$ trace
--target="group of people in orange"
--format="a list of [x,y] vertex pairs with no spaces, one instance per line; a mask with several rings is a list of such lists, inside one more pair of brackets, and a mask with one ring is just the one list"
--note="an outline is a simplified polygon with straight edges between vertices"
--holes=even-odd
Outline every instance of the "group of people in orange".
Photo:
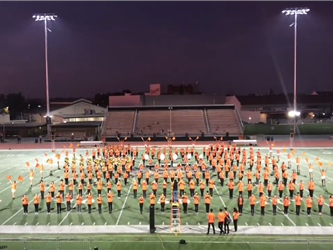
[[[265,214],[266,201],[271,200],[273,213],[275,216],[278,203],[283,204],[285,216],[287,215],[290,202],[295,200],[296,214],[299,215],[305,186],[303,182],[297,180],[300,169],[300,159],[296,156],[296,169],[291,170],[292,166],[291,161],[294,151],[287,154],[287,165],[283,161],[280,167],[278,166],[281,156],[278,148],[274,155],[270,146],[268,155],[262,156],[260,150],[255,151],[253,147],[245,148],[237,148],[236,146],[217,142],[204,148],[201,154],[193,147],[180,148],[167,146],[160,148],[146,146],[143,153],[139,156],[139,149],[130,146],[118,145],[110,145],[103,147],[96,147],[91,150],[86,150],[86,154],[77,156],[74,148],[72,161],[70,161],[68,151],[65,151],[65,156],[63,170],[63,177],[60,181],[56,193],[56,185],[53,181],[49,187],[49,191],[44,197],[45,187],[43,180],[39,182],[40,194],[35,194],[33,200],[35,207],[35,213],[38,214],[39,203],[45,199],[47,207],[47,213],[50,214],[52,200],[56,200],[57,214],[61,214],[63,201],[65,201],[67,212],[76,207],[77,213],[82,213],[82,204],[87,205],[87,212],[91,213],[93,202],[97,201],[98,212],[102,214],[103,200],[108,203],[108,212],[112,213],[113,194],[112,189],[115,184],[116,195],[119,200],[122,196],[122,189],[124,185],[132,189],[134,199],[138,200],[140,213],[143,213],[144,202],[149,196],[149,204],[154,206],[159,202],[161,212],[165,212],[165,206],[168,202],[167,197],[173,190],[174,183],[176,179],[179,191],[179,199],[182,204],[184,213],[188,212],[189,200],[193,200],[194,213],[199,213],[200,199],[204,202],[208,220],[212,220],[210,209],[210,202],[218,185],[223,187],[227,186],[230,200],[234,198],[234,190],[237,185],[238,192],[237,208],[232,215],[236,231],[238,216],[242,214],[244,202],[243,191],[247,191],[248,200],[250,204],[250,213],[254,215],[257,202],[254,187],[257,187],[261,215]],[[309,175],[310,179],[307,185],[309,194],[306,199],[307,213],[310,216],[314,201],[314,186],[313,175]],[[22,201],[24,214],[28,213],[29,198],[24,194]],[[319,194],[317,201],[320,216],[325,202],[323,197]],[[333,196],[331,195],[328,201],[331,216],[333,216]],[[325,176],[326,170],[321,170],[322,185],[325,185]],[[34,172],[32,169],[30,176],[31,185],[33,185]],[[309,163],[309,174],[313,172],[313,163]],[[16,189],[16,185],[11,188],[14,195]],[[93,188],[97,190],[97,194],[93,196]],[[223,215],[219,220],[225,224]],[[274,194],[274,185],[278,192]],[[161,185],[161,191],[156,193]],[[58,165],[61,160],[58,156]],[[284,195],[287,190],[289,195]],[[272,176],[275,182],[271,181]]]

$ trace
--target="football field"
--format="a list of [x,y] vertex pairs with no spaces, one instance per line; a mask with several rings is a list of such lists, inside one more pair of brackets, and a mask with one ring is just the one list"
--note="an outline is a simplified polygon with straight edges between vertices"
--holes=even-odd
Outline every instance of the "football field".
[[[121,199],[116,198],[116,187],[113,183],[112,190],[114,194],[113,209],[112,215],[108,213],[106,198],[106,186],[103,187],[103,214],[98,214],[96,201],[93,205],[93,211],[89,215],[84,204],[82,214],[76,213],[74,200],[70,212],[66,211],[65,201],[63,202],[62,213],[58,215],[55,210],[56,203],[52,200],[51,214],[47,214],[45,201],[41,200],[38,215],[34,213],[33,195],[39,192],[39,185],[40,177],[39,168],[35,166],[37,161],[44,164],[44,181],[46,185],[46,192],[51,181],[55,182],[57,191],[59,182],[63,177],[64,155],[60,157],[60,170],[57,170],[55,155],[64,149],[52,150],[35,150],[0,150],[0,157],[1,161],[0,170],[0,225],[35,226],[41,225],[50,226],[60,226],[97,225],[101,226],[120,225],[149,225],[149,202],[145,201],[143,215],[140,214],[138,200],[133,198],[131,180],[127,186],[123,185]],[[305,184],[304,196],[307,196],[308,169],[306,159],[314,164],[314,177],[315,185],[314,199],[311,217],[306,215],[305,199],[303,198],[300,217],[295,215],[294,202],[291,202],[288,216],[284,216],[282,210],[282,202],[278,206],[278,213],[275,217],[272,213],[271,202],[267,201],[265,216],[260,216],[260,207],[257,203],[254,217],[250,215],[250,207],[247,194],[243,194],[245,201],[242,216],[239,217],[238,223],[240,227],[255,226],[324,226],[333,227],[333,217],[329,215],[328,197],[333,191],[333,172],[332,167],[328,167],[333,155],[333,148],[297,148],[292,159],[292,169],[296,169],[295,159],[298,155],[301,159],[301,174],[296,181],[303,180]],[[221,187],[216,176],[212,176],[215,181],[213,198],[211,202],[211,206],[217,214],[218,209],[226,207],[230,210],[237,206],[238,189],[235,184],[234,199],[229,199],[227,185]],[[181,225],[207,225],[207,219],[204,207],[204,200],[200,199],[199,214],[194,213],[193,199],[189,199],[189,212],[185,215],[181,210]],[[160,212],[160,205],[156,204],[155,224],[159,226],[163,225],[167,227],[170,223],[170,207],[167,203],[165,213]],[[19,176],[23,177],[23,181],[18,181],[16,195],[16,199],[11,199],[11,186],[7,176],[16,181]],[[21,198],[25,193],[29,199],[29,215],[23,215]],[[318,194],[322,194],[325,200],[322,217],[318,215],[317,202]],[[321,162],[321,168],[327,168],[326,179],[326,187],[321,187],[321,180],[320,169],[317,162]],[[35,173],[32,187],[30,188],[29,169],[34,169]],[[50,164],[45,162],[53,157],[53,176],[49,175]],[[287,153],[281,149],[281,161],[287,162]],[[85,149],[76,148],[76,155],[85,155]],[[157,198],[162,193],[162,177],[157,192]],[[92,194],[96,200],[97,190],[93,184]],[[263,157],[268,151],[266,147],[260,149]],[[255,186],[253,191],[258,201],[258,190]],[[168,184],[167,199],[170,199],[170,186]],[[273,194],[277,194],[277,190],[274,184]],[[283,193],[289,195],[287,187]],[[70,149],[68,158],[72,158]],[[195,149],[201,153],[202,148]],[[75,186],[74,195],[78,192]],[[269,180],[274,181],[271,175]],[[139,155],[143,152],[141,148]],[[136,169],[132,173],[135,175]]]

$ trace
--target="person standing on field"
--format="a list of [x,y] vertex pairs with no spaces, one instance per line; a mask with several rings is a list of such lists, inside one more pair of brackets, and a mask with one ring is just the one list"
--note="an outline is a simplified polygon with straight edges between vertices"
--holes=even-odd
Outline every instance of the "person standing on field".
[[[214,235],[215,233],[215,228],[214,224],[215,220],[215,214],[213,213],[213,209],[210,209],[210,211],[207,215],[208,221],[208,225],[207,236],[210,232],[210,227],[212,227]],[[209,193],[207,190],[208,194],[209,196]]]
[[234,231],[237,232],[238,226],[238,217],[240,214],[237,209],[238,208],[234,208],[233,213],[233,217]]
[[47,209],[47,214],[50,214],[51,207],[51,203],[52,197],[50,192],[49,191],[45,197]]
[[225,214],[222,209],[219,209],[219,212],[217,216],[218,218],[218,227],[220,230],[220,235],[224,234],[225,233],[223,229],[223,227],[225,219]]
[[38,215],[39,205],[39,194],[38,196],[37,192],[33,198],[35,211],[35,215]]

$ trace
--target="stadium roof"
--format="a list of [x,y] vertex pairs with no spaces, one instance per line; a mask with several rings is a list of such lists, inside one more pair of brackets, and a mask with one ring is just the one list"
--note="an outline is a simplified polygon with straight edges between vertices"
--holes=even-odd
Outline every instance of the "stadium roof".
[[100,126],[102,122],[96,121],[85,121],[83,122],[70,122],[55,124],[51,126],[53,127],[95,127]]

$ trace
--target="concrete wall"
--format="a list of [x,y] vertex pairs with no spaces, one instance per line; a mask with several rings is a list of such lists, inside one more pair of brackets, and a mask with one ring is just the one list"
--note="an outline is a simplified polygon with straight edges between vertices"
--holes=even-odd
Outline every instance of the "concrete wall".
[[238,100],[236,96],[226,96],[225,104],[231,104],[235,105],[235,107],[240,115],[241,113],[241,104]]
[[8,114],[1,114],[0,117],[0,124],[3,124],[10,123],[10,115]]
[[126,106],[140,106],[142,105],[141,96],[139,95],[134,95],[126,94],[123,96],[109,96],[109,107]]
[[264,118],[259,111],[241,111],[240,114],[242,121],[248,123],[257,123],[262,122],[266,123],[266,119],[264,122],[263,120]]
[[202,105],[213,104],[225,104],[225,95],[161,95],[159,96],[142,96],[142,102],[144,106],[165,105],[197,105],[204,104]]

